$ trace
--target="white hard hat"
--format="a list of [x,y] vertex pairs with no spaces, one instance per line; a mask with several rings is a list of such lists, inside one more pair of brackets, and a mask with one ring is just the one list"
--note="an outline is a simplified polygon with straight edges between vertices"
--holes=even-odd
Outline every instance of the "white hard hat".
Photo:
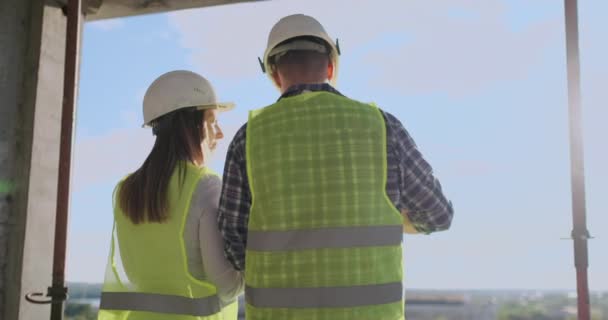
[[269,63],[270,58],[274,55],[283,53],[290,50],[310,50],[325,53],[327,49],[323,46],[309,41],[297,41],[279,46],[279,45],[287,40],[300,37],[314,37],[322,40],[326,43],[330,50],[329,54],[334,66],[334,73],[330,84],[335,85],[337,81],[338,65],[340,52],[338,40],[334,42],[329,36],[322,25],[315,18],[301,14],[295,14],[283,18],[274,25],[270,32],[266,49],[264,55],[263,61],[258,58],[263,71],[269,76],[274,83],[271,70],[267,70],[271,67]]
[[145,94],[143,102],[143,108],[144,126],[150,125],[150,122],[164,115],[182,108],[193,107],[200,109],[217,109],[220,111],[227,111],[234,108],[234,103],[222,103],[218,102],[213,88],[208,80],[196,73],[184,70],[179,70],[166,73],[159,77],[150,85]]

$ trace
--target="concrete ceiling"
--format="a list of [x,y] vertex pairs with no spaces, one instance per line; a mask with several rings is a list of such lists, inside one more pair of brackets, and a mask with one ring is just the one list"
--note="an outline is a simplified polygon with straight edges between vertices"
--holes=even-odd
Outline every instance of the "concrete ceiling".
[[[262,0],[83,0],[83,9],[86,13],[86,19],[90,21],[104,19],[164,12],[183,9],[197,8],[238,3],[257,1],[264,1]],[[63,6],[68,0],[47,0],[47,3],[57,6]]]

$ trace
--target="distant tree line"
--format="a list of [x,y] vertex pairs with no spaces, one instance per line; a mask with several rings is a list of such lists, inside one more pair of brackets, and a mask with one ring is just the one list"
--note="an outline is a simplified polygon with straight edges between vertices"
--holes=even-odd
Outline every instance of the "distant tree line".
[[65,320],[96,320],[97,316],[97,310],[89,304],[83,304],[67,303],[64,312]]
[[68,283],[68,293],[70,299],[99,299],[101,296],[102,284],[75,283]]

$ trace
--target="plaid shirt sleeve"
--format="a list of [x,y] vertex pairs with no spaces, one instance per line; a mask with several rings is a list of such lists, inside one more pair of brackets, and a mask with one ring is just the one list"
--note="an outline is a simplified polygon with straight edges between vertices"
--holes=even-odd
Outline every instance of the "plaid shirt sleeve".
[[[396,207],[401,210],[405,209],[412,224],[416,230],[422,233],[429,233],[449,229],[453,215],[453,208],[451,202],[447,200],[443,193],[440,183],[434,176],[430,165],[423,157],[413,140],[400,121],[389,113],[383,112],[387,126],[387,142],[389,155],[387,159],[389,168],[394,167],[399,169],[396,171],[399,194],[395,202]],[[393,176],[388,181],[395,180]]]
[[229,260],[236,270],[244,270],[245,266],[245,252],[247,236],[247,228],[251,203],[251,195],[246,173],[245,144],[246,124],[239,129],[228,148],[222,183],[222,190],[218,214],[218,219],[219,229],[224,239],[224,252],[227,259]]

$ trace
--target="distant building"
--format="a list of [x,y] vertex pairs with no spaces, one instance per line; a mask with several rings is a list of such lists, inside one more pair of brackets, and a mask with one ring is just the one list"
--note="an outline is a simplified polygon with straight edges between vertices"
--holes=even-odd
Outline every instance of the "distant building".
[[435,320],[439,319],[452,320],[495,320],[497,316],[497,306],[493,302],[473,303],[467,296],[455,294],[451,295],[437,294],[409,294],[406,299],[406,307],[405,305],[406,318],[418,320]]
[[[418,294],[407,294],[405,310],[407,319],[422,320],[435,320],[439,319],[452,320],[495,320],[497,317],[497,308],[495,304],[490,302],[486,303],[472,303],[468,297],[464,295],[455,294],[451,295],[437,294],[428,295]],[[245,303],[242,295],[239,299],[239,320],[245,320],[244,313]]]

